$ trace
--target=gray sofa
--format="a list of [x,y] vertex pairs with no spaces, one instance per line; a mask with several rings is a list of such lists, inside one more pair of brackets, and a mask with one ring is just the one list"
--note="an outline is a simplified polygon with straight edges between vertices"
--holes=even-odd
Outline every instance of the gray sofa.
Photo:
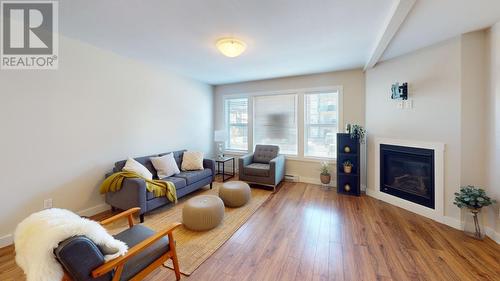
[[[114,209],[126,210],[135,207],[141,207],[140,217],[142,223],[144,220],[144,214],[152,210],[167,204],[172,203],[165,197],[154,197],[154,194],[146,191],[146,184],[144,180],[139,178],[127,178],[122,182],[122,187],[119,191],[106,193],[105,200]],[[183,171],[179,174],[163,179],[172,182],[176,188],[177,197],[180,198],[207,185],[211,188],[215,177],[215,162],[205,158],[203,162],[204,169],[197,171]],[[135,158],[138,162],[142,164],[153,174],[153,178],[157,179],[157,173],[152,164],[149,157],[162,156],[171,152],[168,152],[157,155],[153,155]],[[176,163],[180,170],[183,154],[187,150],[181,150],[173,152]],[[123,160],[116,162],[112,172],[107,175],[121,171],[127,160]]]
[[247,182],[270,186],[275,190],[277,185],[284,179],[285,171],[285,160],[284,156],[279,154],[279,147],[272,145],[256,145],[254,153],[239,158],[239,179]]

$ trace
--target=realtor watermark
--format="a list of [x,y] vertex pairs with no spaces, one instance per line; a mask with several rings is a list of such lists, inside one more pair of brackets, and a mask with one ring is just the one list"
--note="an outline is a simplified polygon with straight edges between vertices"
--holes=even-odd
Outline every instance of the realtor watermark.
[[58,1],[0,1],[0,30],[1,32],[0,37],[2,41],[0,45],[0,69],[58,69]]

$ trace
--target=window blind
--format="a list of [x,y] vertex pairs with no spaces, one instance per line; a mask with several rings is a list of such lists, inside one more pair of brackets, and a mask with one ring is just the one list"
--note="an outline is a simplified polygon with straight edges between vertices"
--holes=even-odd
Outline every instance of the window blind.
[[258,96],[254,98],[254,144],[268,144],[279,145],[281,154],[297,155],[297,94],[289,95]]

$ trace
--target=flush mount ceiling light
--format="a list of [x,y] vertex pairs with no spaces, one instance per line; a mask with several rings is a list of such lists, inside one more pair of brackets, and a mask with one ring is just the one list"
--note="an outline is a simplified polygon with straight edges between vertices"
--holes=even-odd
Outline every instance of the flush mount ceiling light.
[[234,38],[222,38],[217,41],[216,44],[217,49],[224,55],[228,57],[236,57],[240,55],[244,52],[246,48],[246,44],[242,41]]

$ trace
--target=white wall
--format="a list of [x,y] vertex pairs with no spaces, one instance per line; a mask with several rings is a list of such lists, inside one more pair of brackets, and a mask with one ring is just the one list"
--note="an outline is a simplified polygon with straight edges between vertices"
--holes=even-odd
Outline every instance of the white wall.
[[[215,125],[215,130],[220,130],[224,128],[223,101],[224,96],[247,94],[261,92],[268,92],[324,87],[330,87],[343,86],[343,119],[344,123],[354,123],[364,125],[365,116],[364,111],[365,102],[364,99],[364,73],[360,70],[349,70],[344,71],[289,77],[240,83],[221,85],[215,87],[214,103]],[[319,182],[319,161],[307,161],[287,160],[286,165],[286,174],[296,175],[300,177],[302,181],[313,182]],[[332,174],[332,184],[335,184],[335,174]],[[342,123],[341,128],[345,127]],[[330,169],[334,172],[336,169]]]
[[486,31],[477,31],[461,35],[461,160],[461,186],[472,185],[486,187],[487,182],[486,177],[486,163],[485,159],[487,142],[486,133],[486,121],[487,115],[485,110],[488,90],[487,87],[487,54]]
[[496,23],[487,33],[489,50],[488,54],[489,64],[489,94],[487,100],[487,111],[489,123],[487,123],[487,129],[488,149],[486,154],[487,164],[487,191],[491,197],[496,198],[498,202],[494,207],[489,209],[489,225],[491,229],[496,230],[496,239],[500,244],[500,213],[499,209],[500,201],[500,174],[499,170],[500,164],[500,23]]
[[0,71],[1,96],[0,109],[0,153],[2,157],[0,183],[0,236],[8,240],[5,236],[12,233],[17,223],[31,213],[42,209],[44,198],[53,198],[54,206],[79,211],[91,208],[83,213],[88,215],[105,208],[103,198],[98,192],[98,187],[105,173],[111,169],[114,162],[130,156],[141,156],[185,148],[211,153],[213,125],[213,99],[211,86],[137,62],[74,40],[60,37],[60,62],[58,71]]
[[[379,137],[446,143],[445,160],[445,215],[458,219],[460,210],[452,204],[453,194],[460,185],[460,174],[461,170],[460,161],[461,150],[460,143],[461,134],[460,127],[460,94],[461,90],[460,73],[460,37],[416,52],[381,63],[366,72],[366,125],[368,132],[368,189],[374,189],[379,187],[375,182],[375,145],[373,141],[374,137]],[[396,103],[390,99],[390,86],[397,81],[410,83],[409,96],[413,101],[414,109],[397,109]]]
[[[375,178],[375,150],[374,137],[382,137],[420,141],[445,143],[445,165],[444,220],[455,226],[459,226],[461,211],[453,204],[455,192],[463,185],[487,186],[485,159],[487,142],[486,127],[487,81],[486,31],[475,31],[418,51],[381,63],[366,73],[366,124],[369,136],[368,153],[368,189],[378,188]],[[399,109],[394,101],[390,100],[390,86],[394,81],[409,82],[409,97],[413,102],[413,109]]]

